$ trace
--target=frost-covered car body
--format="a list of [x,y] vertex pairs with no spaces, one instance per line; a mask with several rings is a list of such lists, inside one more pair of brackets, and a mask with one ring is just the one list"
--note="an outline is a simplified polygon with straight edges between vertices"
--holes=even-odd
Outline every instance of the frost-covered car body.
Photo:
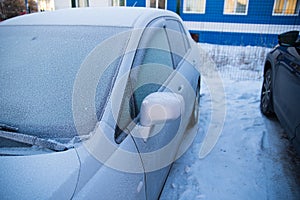
[[300,152],[300,107],[299,103],[300,97],[300,48],[299,31],[291,31],[278,35],[278,41],[279,43],[267,56],[264,69],[264,79],[261,96],[261,109],[264,114],[268,116],[272,115],[275,113],[284,129],[286,130],[289,137],[298,151]]
[[63,10],[27,15],[0,22],[0,59],[1,64],[0,85],[1,107],[0,123],[0,197],[6,199],[157,199],[163,186],[172,163],[176,158],[186,127],[197,123],[200,82],[200,75],[197,69],[200,63],[197,46],[193,41],[177,15],[169,11],[140,8],[87,8]]

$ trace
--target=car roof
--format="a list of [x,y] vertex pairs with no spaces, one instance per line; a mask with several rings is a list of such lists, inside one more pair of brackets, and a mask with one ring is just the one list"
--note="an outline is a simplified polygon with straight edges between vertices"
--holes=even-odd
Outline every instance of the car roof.
[[156,18],[162,16],[167,16],[171,17],[180,18],[176,14],[170,11],[160,9],[156,9],[137,7],[99,7],[97,8],[74,8],[64,9],[48,12],[42,12],[34,13],[12,18],[4,21],[0,23],[0,25],[78,25],[101,26],[108,26],[131,27],[139,27],[147,25],[151,21]]

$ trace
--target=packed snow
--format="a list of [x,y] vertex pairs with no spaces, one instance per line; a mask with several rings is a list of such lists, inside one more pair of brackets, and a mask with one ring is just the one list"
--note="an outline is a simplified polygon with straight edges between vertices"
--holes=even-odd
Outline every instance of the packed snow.
[[186,153],[174,163],[160,199],[206,199],[210,200],[257,199],[300,199],[300,160],[288,140],[285,132],[281,127],[277,119],[269,119],[263,116],[259,110],[260,96],[260,91],[262,83],[262,69],[265,56],[270,49],[259,47],[236,47],[201,44],[200,45],[214,62],[216,70],[221,74],[225,95],[225,106],[226,114],[220,137],[212,151],[203,158],[199,158],[199,152],[211,121],[212,114],[217,108],[211,106],[213,101],[209,87],[205,80],[207,73],[203,74],[201,93],[199,123],[198,127],[193,127],[189,132],[198,131],[194,141]]

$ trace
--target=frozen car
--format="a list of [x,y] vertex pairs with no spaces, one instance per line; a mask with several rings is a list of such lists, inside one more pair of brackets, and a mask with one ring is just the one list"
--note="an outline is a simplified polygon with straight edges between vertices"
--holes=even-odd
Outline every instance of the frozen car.
[[0,27],[0,59],[1,65],[0,86],[0,197],[6,199],[157,199],[162,189],[172,163],[178,157],[187,128],[197,124],[200,82],[200,74],[198,70],[200,63],[197,47],[177,15],[169,11],[143,8],[85,8],[63,10],[26,15],[1,22]]
[[260,107],[263,114],[270,116],[276,114],[281,124],[288,134],[296,149],[300,152],[300,107],[299,103],[300,97],[300,48],[299,31],[291,31],[279,35],[278,38],[279,45],[276,46],[267,56],[264,69],[264,77],[261,95],[261,102]]

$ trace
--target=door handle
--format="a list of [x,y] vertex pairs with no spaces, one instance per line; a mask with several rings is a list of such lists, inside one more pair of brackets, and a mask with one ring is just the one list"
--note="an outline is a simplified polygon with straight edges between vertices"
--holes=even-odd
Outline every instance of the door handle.
[[295,68],[293,67],[292,63],[287,64],[286,62],[281,61],[278,63],[284,66],[282,67],[285,67],[290,73],[295,74],[296,72]]
[[296,71],[293,66],[288,66],[287,69],[293,74],[297,73],[296,72]]
[[294,71],[299,71],[300,73],[300,65],[296,63],[292,62],[289,64],[293,67]]
[[290,65],[288,69],[290,70],[292,74],[297,75],[299,75],[300,73],[300,65],[294,62],[290,62]]

